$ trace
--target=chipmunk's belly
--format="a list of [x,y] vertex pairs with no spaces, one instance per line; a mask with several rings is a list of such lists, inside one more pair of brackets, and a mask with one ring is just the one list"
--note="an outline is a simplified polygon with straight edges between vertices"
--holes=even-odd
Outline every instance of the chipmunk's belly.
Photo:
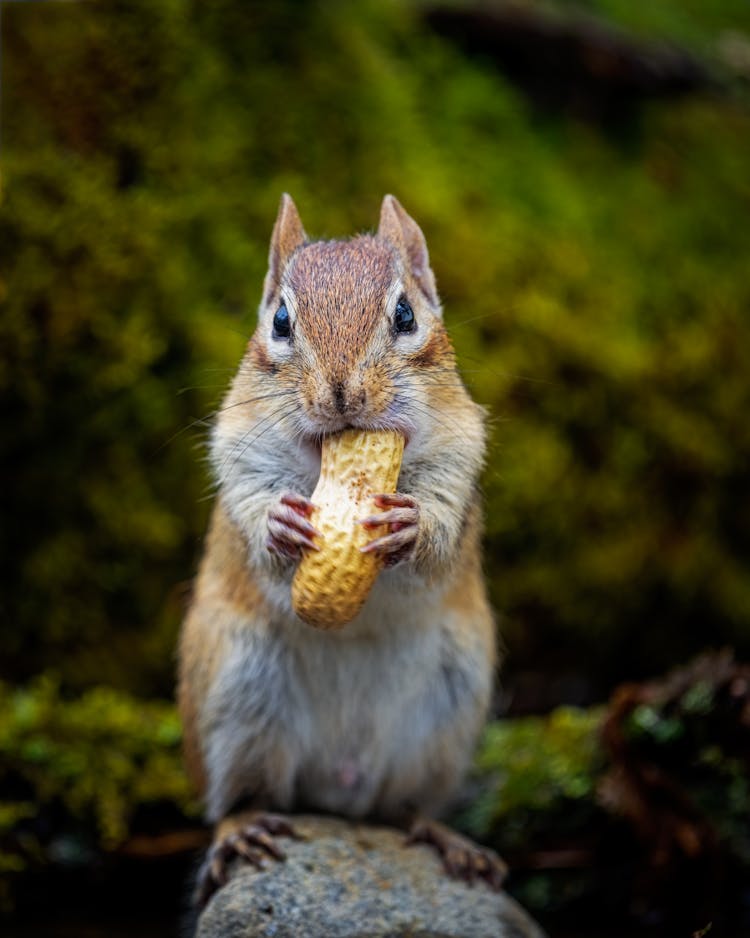
[[383,712],[383,700],[372,700],[365,687],[355,700],[329,698],[325,706],[314,706],[309,714],[317,733],[317,743],[305,753],[298,769],[295,788],[295,801],[305,807],[356,817],[366,815],[378,810],[377,799],[386,778],[397,764],[388,732],[393,705],[390,701],[387,712]]
[[[312,673],[316,675],[316,690],[310,690],[300,702],[305,709],[311,744],[304,753],[296,772],[295,801],[302,806],[356,817],[374,813],[391,813],[382,802],[384,791],[403,791],[404,799],[418,798],[419,790],[428,783],[426,750],[433,726],[415,716],[415,712],[429,713],[430,709],[414,690],[414,675],[402,669],[397,649],[378,649],[367,643],[339,644],[329,660],[328,672],[321,683],[321,667],[326,670],[319,658]],[[424,648],[420,659],[427,664],[432,656],[430,649]],[[408,656],[409,668],[413,668],[412,651]]]
[[343,751],[333,755],[326,763],[308,764],[303,767],[298,778],[296,801],[302,807],[355,817],[362,817],[377,811],[376,796],[381,780],[381,771],[376,767],[360,752],[347,753]]

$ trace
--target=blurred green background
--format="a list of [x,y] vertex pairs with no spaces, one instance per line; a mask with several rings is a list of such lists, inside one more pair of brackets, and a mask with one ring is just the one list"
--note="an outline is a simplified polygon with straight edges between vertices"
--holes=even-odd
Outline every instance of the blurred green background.
[[[0,667],[6,695],[4,752],[18,753],[18,732],[95,685],[113,688],[98,704],[122,731],[142,697],[172,697],[175,638],[211,502],[205,445],[212,415],[251,334],[279,195],[290,191],[312,236],[337,237],[375,227],[382,194],[393,191],[424,229],[466,384],[492,414],[492,444],[486,474],[486,569],[506,651],[506,699],[517,713],[602,701],[619,681],[657,675],[703,649],[731,645],[740,657],[750,654],[750,7],[742,0],[668,0],[644,5],[611,0],[469,4],[144,0],[2,4],[2,191],[0,195],[0,374],[3,493]],[[188,802],[169,769],[148,764],[171,797]],[[490,28],[511,11],[511,54]],[[164,710],[165,742],[176,750],[179,733]],[[119,829],[117,817],[103,823],[104,840]],[[131,744],[147,760],[150,737]]]

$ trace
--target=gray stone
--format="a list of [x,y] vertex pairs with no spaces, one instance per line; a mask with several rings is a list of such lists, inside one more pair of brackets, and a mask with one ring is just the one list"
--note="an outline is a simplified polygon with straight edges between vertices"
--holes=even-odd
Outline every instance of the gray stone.
[[233,865],[229,882],[213,896],[199,920],[196,938],[384,938],[544,938],[543,932],[507,894],[491,890],[484,882],[470,886],[447,876],[434,850],[424,845],[404,846],[404,833],[390,828],[314,816],[294,817],[295,828],[308,839],[303,841],[279,840],[287,854],[286,862],[270,864],[262,873],[238,862]]

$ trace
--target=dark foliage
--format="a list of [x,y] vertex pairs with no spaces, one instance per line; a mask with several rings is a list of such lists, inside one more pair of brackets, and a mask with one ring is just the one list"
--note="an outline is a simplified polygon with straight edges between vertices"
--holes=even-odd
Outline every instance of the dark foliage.
[[[746,166],[750,160],[750,118],[740,99],[694,98],[648,108],[616,141],[565,118],[536,119],[502,77],[429,33],[407,6],[361,4],[109,2],[93,4],[11,4],[3,9],[4,188],[0,221],[0,401],[5,518],[0,571],[3,675],[19,681],[52,666],[70,687],[105,681],[140,692],[171,694],[173,643],[205,523],[210,489],[201,456],[210,415],[242,353],[261,286],[270,225],[281,190],[293,191],[311,232],[329,237],[374,225],[381,193],[393,190],[424,225],[466,381],[493,414],[493,444],[487,471],[487,569],[515,674],[573,675],[584,701],[604,695],[618,679],[655,673],[701,648],[706,637],[750,651],[750,476],[750,345]],[[604,0],[598,6],[642,31],[685,37],[705,57],[729,28],[747,23],[731,2],[695,5],[690,19],[670,3],[637,10]]]
[[736,935],[747,925],[746,885],[750,867],[750,824],[746,807],[750,801],[750,668],[737,663],[729,652],[708,653],[656,682],[620,686],[605,710],[583,711],[561,709],[546,717],[502,721],[489,727],[477,762],[478,788],[462,820],[474,835],[488,841],[509,860],[514,873],[509,887],[554,926],[601,921],[601,908],[608,907],[613,916],[659,935],[688,936],[710,923],[714,935]]

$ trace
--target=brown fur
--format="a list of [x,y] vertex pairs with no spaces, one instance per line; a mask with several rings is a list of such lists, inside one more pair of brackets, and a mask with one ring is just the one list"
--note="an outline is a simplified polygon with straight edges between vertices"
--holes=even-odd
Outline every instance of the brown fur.
[[212,608],[218,622],[227,606],[239,616],[268,614],[262,593],[247,574],[241,537],[219,503],[214,511],[206,543],[205,559],[196,582],[191,608],[183,625],[179,653],[180,668],[178,687],[178,704],[183,724],[184,752],[187,771],[197,791],[205,793],[206,777],[200,741],[199,702],[205,699],[221,663],[227,636],[220,627],[206,629],[198,610]]
[[285,193],[282,197],[278,215],[273,229],[269,254],[269,270],[264,285],[264,295],[266,302],[270,302],[276,291],[285,267],[296,250],[297,250],[308,240],[296,207],[293,200]]
[[388,195],[383,200],[380,217],[379,234],[389,240],[402,254],[407,262],[406,267],[414,281],[430,303],[434,306],[439,305],[435,279],[429,264],[429,257],[425,240],[420,228],[393,196]]
[[312,344],[325,351],[325,361],[332,378],[345,375],[355,361],[356,350],[368,344],[376,327],[382,318],[387,292],[393,278],[394,253],[388,244],[371,236],[362,236],[347,242],[321,242],[310,244],[298,253],[290,266],[288,281],[295,295],[300,323]]
[[450,340],[446,332],[442,330],[436,330],[431,335],[428,340],[418,352],[409,357],[409,363],[417,367],[432,368],[445,365],[452,358],[453,350]]
[[256,338],[251,341],[248,347],[250,362],[262,373],[268,375],[273,375],[277,373],[277,367],[269,358],[265,345]]

